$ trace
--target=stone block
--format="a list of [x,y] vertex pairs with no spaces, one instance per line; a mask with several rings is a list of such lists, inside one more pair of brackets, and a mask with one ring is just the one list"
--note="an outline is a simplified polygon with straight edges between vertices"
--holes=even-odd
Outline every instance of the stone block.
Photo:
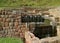
[[0,18],[0,21],[3,21],[3,18]]
[[6,19],[7,18],[10,17],[8,15],[4,15]]
[[7,21],[6,20],[6,18],[3,18],[3,22]]
[[20,17],[22,16],[17,16],[18,19],[22,18]]
[[18,22],[14,22],[14,25],[17,26],[20,24]]
[[4,24],[6,28],[7,27],[9,26],[9,22],[5,22]]
[[21,33],[22,31],[23,30],[19,29],[18,32]]
[[15,32],[15,36],[18,37],[20,37],[20,34],[17,32]]
[[13,29],[13,27],[11,26],[9,26],[9,29]]
[[4,31],[6,28],[7,27],[3,27]]
[[9,19],[10,18],[14,15],[9,15]]
[[9,26],[13,26],[13,22],[9,22]]
[[2,18],[6,17],[4,16],[6,15],[1,15]]
[[6,22],[10,22],[12,20],[10,18],[6,18]]
[[20,33],[20,37],[23,38],[24,37],[23,33]]

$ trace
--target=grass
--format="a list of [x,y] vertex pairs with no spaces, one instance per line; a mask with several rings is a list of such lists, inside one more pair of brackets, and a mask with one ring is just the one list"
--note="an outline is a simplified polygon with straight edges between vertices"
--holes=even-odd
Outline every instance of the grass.
[[22,43],[24,42],[20,39],[16,38],[0,38],[0,43]]
[[44,23],[47,25],[49,25],[50,24],[50,20],[49,19],[45,19]]
[[0,7],[7,7],[5,6],[10,7],[16,7],[27,6],[31,6],[35,7],[42,6],[60,6],[60,0],[0,0]]

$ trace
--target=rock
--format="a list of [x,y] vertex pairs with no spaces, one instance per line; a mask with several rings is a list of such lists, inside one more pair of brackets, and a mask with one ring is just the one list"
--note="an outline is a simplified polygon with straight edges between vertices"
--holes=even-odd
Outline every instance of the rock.
[[26,43],[40,43],[40,39],[34,36],[35,35],[28,31],[26,32],[25,33],[25,37]]

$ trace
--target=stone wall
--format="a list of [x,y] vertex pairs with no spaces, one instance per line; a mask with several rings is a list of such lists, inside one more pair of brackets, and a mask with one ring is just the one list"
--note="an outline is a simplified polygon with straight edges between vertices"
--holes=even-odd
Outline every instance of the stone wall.
[[[1,26],[0,30],[2,27],[2,30],[0,32],[0,37],[23,37],[24,28],[26,27],[25,23],[21,23],[21,14],[16,12],[15,10],[1,10],[0,13],[0,28]],[[23,28],[23,32],[22,30]]]
[[58,18],[56,22],[56,19],[55,20],[55,21],[57,25],[57,33],[60,38],[60,7],[55,7],[57,8],[49,9],[50,16],[51,15],[53,15],[54,19],[55,18]]
[[0,10],[0,27],[4,29],[0,31],[1,32],[0,37],[23,37],[24,35],[25,30],[29,29],[27,28],[27,24],[25,23],[21,23],[21,15],[29,14],[30,15],[39,15],[44,14],[42,15],[46,14],[44,15],[49,15],[50,12],[48,10],[50,9],[45,10],[47,9],[37,9],[33,8],[35,9],[29,8],[25,8],[21,9],[4,9]]
[[[0,37],[24,37],[24,32],[25,32],[25,30],[28,30],[27,25],[26,23],[21,23],[21,15],[30,14],[30,15],[32,14],[35,15],[40,12],[39,11],[42,11],[38,9],[38,10],[34,8],[33,10],[32,8],[23,8],[23,9],[11,9],[11,8],[2,9],[0,10],[0,27],[2,28],[0,29],[1,31],[0,31]],[[2,30],[1,29],[2,29]]]

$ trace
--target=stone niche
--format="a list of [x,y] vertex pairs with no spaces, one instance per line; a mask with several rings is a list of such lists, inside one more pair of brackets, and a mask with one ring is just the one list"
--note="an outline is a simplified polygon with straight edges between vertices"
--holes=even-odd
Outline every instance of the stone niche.
[[33,34],[37,37],[41,39],[42,38],[48,37],[52,37],[57,36],[57,32],[56,27],[55,25],[54,27],[50,25],[46,26],[42,26],[36,25],[35,27],[35,31],[34,29]]
[[[24,23],[28,23],[26,24],[30,26],[28,26],[30,32],[31,32],[37,37],[41,39],[41,38],[52,37],[57,36],[57,33],[56,26],[55,26],[48,24],[44,24],[45,20],[44,17],[43,19],[41,15],[25,15],[26,16],[22,16],[21,19],[22,21],[20,22]],[[30,16],[31,16],[32,19],[30,19]],[[35,17],[36,17],[36,18],[35,19]],[[24,19],[24,20],[23,21],[23,19]],[[30,22],[30,20],[31,20],[31,21]],[[34,22],[34,20],[35,20],[35,21]],[[40,21],[39,22],[39,20],[40,20]]]

